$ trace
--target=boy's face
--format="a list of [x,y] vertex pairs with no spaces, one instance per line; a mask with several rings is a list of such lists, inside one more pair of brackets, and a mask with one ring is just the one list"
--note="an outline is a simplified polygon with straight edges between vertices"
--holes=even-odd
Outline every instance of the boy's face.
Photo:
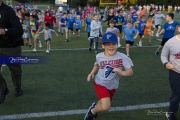
[[33,21],[34,21],[34,19],[31,15],[30,17],[30,20]]
[[120,16],[122,16],[122,11],[121,11],[117,14]]
[[132,26],[132,24],[131,23],[127,23],[127,28],[131,28]]
[[64,18],[68,17],[66,16],[68,15],[64,14]]
[[166,15],[166,20],[168,23],[171,19],[172,18],[168,15]]
[[105,50],[105,54],[108,56],[112,56],[115,55],[116,51],[117,51],[118,45],[113,43],[104,43],[103,45],[102,43],[102,48],[106,49]]
[[96,15],[92,18],[96,21],[98,21],[99,18],[98,15]]
[[149,22],[152,21],[152,18],[149,18],[148,20]]
[[112,29],[114,26],[114,24],[113,23],[109,23],[109,25]]
[[144,18],[143,16],[142,21],[145,21],[145,17]]

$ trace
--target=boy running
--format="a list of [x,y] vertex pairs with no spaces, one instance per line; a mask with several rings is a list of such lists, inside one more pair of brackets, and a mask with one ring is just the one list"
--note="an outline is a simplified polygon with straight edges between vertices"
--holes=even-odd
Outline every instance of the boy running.
[[[123,53],[117,52],[118,44],[117,40],[117,36],[113,33],[112,32],[108,32],[103,35],[102,42],[102,46],[105,50],[105,51],[96,55],[96,61],[94,64],[94,66],[90,74],[88,75],[87,80],[87,81],[91,81],[90,80],[94,78],[94,83],[95,90],[99,100],[97,103],[93,103],[92,106],[90,106],[88,111],[84,118],[84,120],[92,120],[97,117],[97,113],[102,112],[108,111],[110,108],[112,99],[115,93],[115,92],[119,85],[119,80],[121,76],[130,76],[134,73],[133,72],[132,68],[133,64],[130,58],[129,58],[125,55]],[[97,75],[94,77],[94,74],[98,71]],[[122,70],[125,69],[125,71]]]
[[65,12],[63,16],[60,20],[60,23],[62,31],[61,30],[62,34],[61,32],[62,36],[64,31],[65,31],[66,38],[65,42],[66,42],[70,41],[68,39],[68,30],[67,25],[68,21],[66,13]]
[[79,38],[80,37],[80,33],[82,25],[82,20],[80,19],[80,15],[77,15],[76,18],[75,22],[76,30],[76,37]]
[[75,20],[73,17],[72,13],[69,13],[68,24],[69,38],[71,41],[72,39],[73,30],[74,26]]
[[139,33],[138,30],[133,27],[132,28],[132,23],[130,22],[128,22],[126,26],[128,27],[124,28],[123,33],[122,39],[123,38],[124,38],[126,34],[126,39],[125,37],[126,41],[126,52],[128,57],[130,57],[129,54],[129,50],[130,46],[132,46],[133,45],[135,40],[137,37]]
[[36,19],[35,21],[36,17],[35,15],[31,15],[30,18],[30,20],[31,32],[33,39],[34,37],[34,47],[33,52],[37,52],[37,48],[36,50],[38,41],[39,36],[38,32],[40,31],[40,25],[37,21]]
[[153,21],[152,17],[149,17],[147,22],[145,26],[144,35],[148,35],[149,37],[149,45],[152,45],[151,41],[153,34],[152,30],[153,22],[151,21]]
[[166,21],[168,22],[165,23],[163,28],[159,34],[160,35],[164,33],[163,38],[161,44],[157,50],[156,49],[155,55],[158,56],[161,50],[166,42],[173,37],[176,30],[176,28],[180,23],[176,21],[173,20],[174,16],[174,14],[172,13],[168,13],[166,16]]
[[137,46],[142,47],[142,42],[144,38],[144,32],[146,24],[146,23],[145,19],[146,21],[145,16],[142,16],[140,21],[136,22],[137,24],[138,22],[138,28],[140,39],[138,43],[137,42]]
[[154,17],[155,25],[156,29],[153,31],[157,30],[156,37],[159,37],[159,33],[158,35],[159,31],[160,33],[162,20],[164,18],[165,20],[165,15],[160,13],[162,12],[159,10],[157,15],[156,13]]
[[117,10],[118,16],[115,16],[114,19],[116,22],[115,27],[118,28],[120,33],[122,32],[122,27],[124,23],[124,17],[122,15],[123,11],[122,10],[118,10],[118,12]]
[[59,35],[56,33],[57,32],[52,29],[50,29],[50,23],[48,22],[46,22],[44,26],[44,27],[43,31],[37,33],[44,33],[44,37],[46,46],[47,48],[46,53],[49,53],[50,49],[50,42],[52,39],[52,33],[50,32],[54,32],[56,35],[57,36]]

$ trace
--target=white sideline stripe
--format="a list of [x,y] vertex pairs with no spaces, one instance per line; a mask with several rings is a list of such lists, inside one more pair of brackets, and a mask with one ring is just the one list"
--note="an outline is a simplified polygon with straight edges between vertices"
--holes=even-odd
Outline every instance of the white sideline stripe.
[[[90,48],[71,48],[67,49],[69,48],[65,49],[61,48],[63,49],[52,49],[49,51],[65,51],[78,50],[87,50]],[[152,48],[160,46],[158,45],[154,45],[152,46],[144,46],[140,47],[136,46],[132,46],[131,48]],[[22,52],[32,52],[32,50],[22,50]],[[43,50],[36,50],[39,51],[47,51],[45,49]],[[118,49],[125,48],[126,48],[126,47],[122,47]],[[101,49],[103,48],[99,48],[97,49]]]
[[[0,120],[11,119],[11,120],[14,119],[20,119],[29,118],[42,117],[55,116],[70,115],[80,114],[84,114],[89,110],[87,109],[79,109],[75,110],[68,110],[64,111],[50,112],[46,112],[32,113],[20,114],[8,115],[0,116]],[[109,109],[110,112],[115,111],[121,111],[134,110],[150,108],[156,108],[165,107],[169,106],[169,102],[165,102],[163,103],[148,104],[136,105],[131,106],[117,107],[111,107],[110,111]]]

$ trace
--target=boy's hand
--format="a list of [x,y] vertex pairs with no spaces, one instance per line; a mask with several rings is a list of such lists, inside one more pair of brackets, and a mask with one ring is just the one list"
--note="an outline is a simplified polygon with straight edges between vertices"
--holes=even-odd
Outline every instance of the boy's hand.
[[120,72],[122,71],[118,68],[114,68],[113,71],[116,72]]
[[132,37],[135,39],[138,37],[136,36]]
[[90,73],[87,78],[88,83],[91,79],[95,78],[94,77],[94,74]]
[[176,67],[171,63],[173,62],[169,62],[166,64],[166,68],[170,70],[174,69]]

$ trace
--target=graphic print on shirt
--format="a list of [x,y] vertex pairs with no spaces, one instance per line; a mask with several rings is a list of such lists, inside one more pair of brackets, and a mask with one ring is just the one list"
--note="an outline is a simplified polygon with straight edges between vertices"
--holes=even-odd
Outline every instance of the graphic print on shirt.
[[175,55],[175,59],[180,59],[180,52],[176,54]]
[[119,68],[119,69],[123,67],[122,59],[117,59],[115,60],[111,60],[101,61],[100,64],[100,69],[103,69],[104,71],[103,75],[104,73],[104,78],[106,78],[106,80],[111,80],[114,76],[115,78],[116,73],[112,70],[115,68]]
[[112,78],[115,76],[115,72],[113,70],[114,68],[110,66],[106,66],[105,69],[105,75],[104,73],[105,78],[111,79]]
[[170,25],[165,29],[168,30],[176,30],[174,29],[176,28],[171,25]]

